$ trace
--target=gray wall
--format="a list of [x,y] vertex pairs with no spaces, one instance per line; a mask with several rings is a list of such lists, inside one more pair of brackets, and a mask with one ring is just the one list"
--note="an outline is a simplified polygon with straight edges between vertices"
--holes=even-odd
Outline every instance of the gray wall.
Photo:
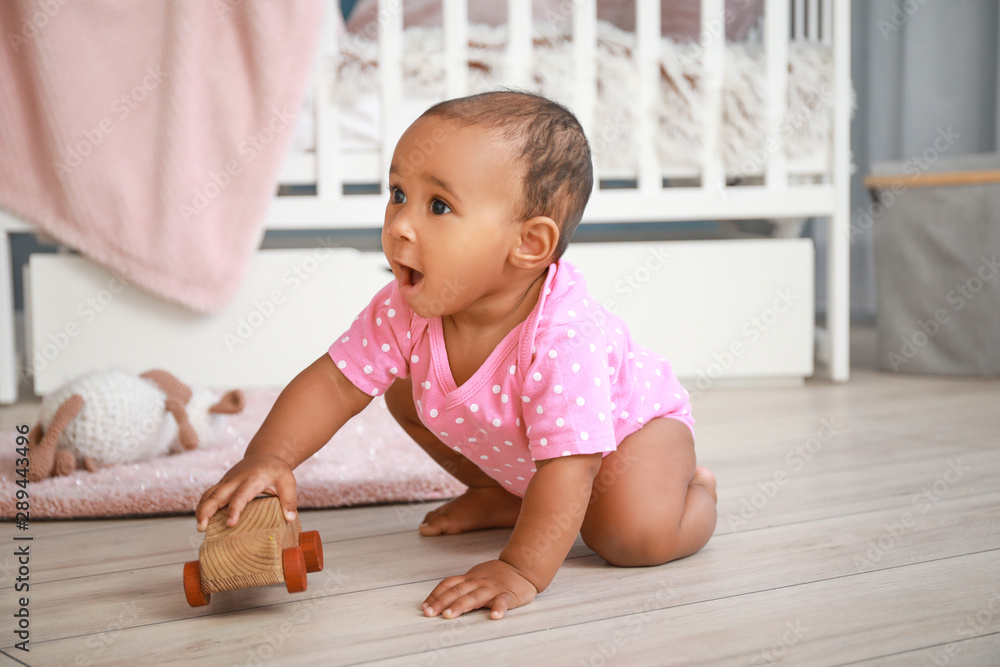
[[954,139],[946,155],[1000,151],[997,140],[1000,129],[1000,55],[997,36],[1000,31],[1000,13],[997,0],[852,0],[852,77],[857,96],[857,107],[852,126],[852,152],[857,171],[852,180],[851,210],[856,233],[852,248],[852,309],[855,319],[869,319],[875,316],[876,307],[871,235],[865,215],[871,200],[861,181],[874,161],[919,159],[939,135],[950,128]]

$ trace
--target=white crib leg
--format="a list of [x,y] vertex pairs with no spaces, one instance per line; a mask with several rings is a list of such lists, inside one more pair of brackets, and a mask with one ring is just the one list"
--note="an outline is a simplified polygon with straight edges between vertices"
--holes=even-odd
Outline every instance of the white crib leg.
[[16,402],[18,397],[18,368],[15,338],[15,318],[13,292],[11,235],[0,220],[0,404],[10,404]]

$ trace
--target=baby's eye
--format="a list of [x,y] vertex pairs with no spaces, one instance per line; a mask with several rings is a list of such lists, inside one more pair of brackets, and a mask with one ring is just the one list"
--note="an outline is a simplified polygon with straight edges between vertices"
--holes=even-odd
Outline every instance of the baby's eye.
[[390,198],[392,203],[397,205],[405,203],[406,199],[405,195],[402,190],[397,187],[393,186],[390,192]]
[[450,207],[442,201],[438,199],[434,199],[431,204],[431,210],[434,215],[444,215],[452,211],[451,210]]

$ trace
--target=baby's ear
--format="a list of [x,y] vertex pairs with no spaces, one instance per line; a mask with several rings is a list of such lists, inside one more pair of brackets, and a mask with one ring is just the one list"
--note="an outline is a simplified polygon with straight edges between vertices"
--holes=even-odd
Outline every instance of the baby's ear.
[[558,225],[550,218],[546,216],[535,216],[520,223],[519,245],[512,250],[509,259],[510,263],[517,268],[524,269],[533,269],[546,266],[550,263],[559,241],[560,233]]

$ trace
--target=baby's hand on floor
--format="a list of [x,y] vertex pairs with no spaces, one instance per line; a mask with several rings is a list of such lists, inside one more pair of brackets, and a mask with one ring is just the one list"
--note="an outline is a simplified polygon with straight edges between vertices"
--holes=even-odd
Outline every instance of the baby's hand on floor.
[[537,588],[512,566],[500,560],[492,560],[472,567],[466,574],[447,578],[438,584],[422,605],[425,615],[431,617],[440,615],[448,619],[453,619],[468,611],[489,606],[491,619],[502,619],[506,610],[529,604],[537,594]]

